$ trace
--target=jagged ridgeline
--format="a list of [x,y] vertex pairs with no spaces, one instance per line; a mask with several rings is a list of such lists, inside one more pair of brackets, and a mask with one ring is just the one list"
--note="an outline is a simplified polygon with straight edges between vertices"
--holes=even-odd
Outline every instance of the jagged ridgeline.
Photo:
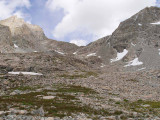
[[80,47],[70,43],[48,39],[40,27],[26,22],[22,19],[14,16],[4,20],[0,21],[0,103],[0,120],[160,120],[160,8],[156,7],[147,7],[123,22],[121,22],[117,29],[110,35],[106,36],[87,45]]
[[76,45],[64,42],[59,42],[54,40],[48,39],[45,35],[43,31],[39,26],[30,24],[26,22],[22,19],[17,17],[18,16],[13,16],[9,18],[1,21],[0,22],[0,28],[1,42],[0,40],[2,46],[0,49],[3,53],[19,53],[36,52],[40,52],[44,51],[55,50],[59,51],[64,52],[64,51],[71,52],[78,48]]

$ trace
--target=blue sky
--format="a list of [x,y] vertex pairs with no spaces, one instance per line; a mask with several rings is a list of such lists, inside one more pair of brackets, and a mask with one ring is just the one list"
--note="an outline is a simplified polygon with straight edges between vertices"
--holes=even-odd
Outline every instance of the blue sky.
[[[28,9],[24,8],[24,12],[28,14],[29,14],[30,18],[29,18],[32,24],[38,25],[43,28],[43,29],[45,33],[48,38],[55,39],[52,33],[53,30],[59,22],[60,21],[62,20],[63,16],[64,16],[63,11],[59,11],[55,13],[54,12],[50,12],[45,6],[46,2],[46,0],[30,0],[31,4],[31,7]],[[27,17],[26,20],[28,19]]]
[[116,2],[111,0],[0,0],[0,19],[4,19],[15,14],[22,17],[27,21],[29,21],[33,24],[40,25],[38,26],[42,27],[47,37],[52,39],[74,43],[80,45],[85,45],[104,36],[109,35],[117,28],[120,22],[130,17],[142,9],[148,6],[154,6],[156,5],[160,7],[160,0],[123,0],[117,0]]
[[159,8],[160,6],[160,0],[157,0],[156,6],[157,5]]

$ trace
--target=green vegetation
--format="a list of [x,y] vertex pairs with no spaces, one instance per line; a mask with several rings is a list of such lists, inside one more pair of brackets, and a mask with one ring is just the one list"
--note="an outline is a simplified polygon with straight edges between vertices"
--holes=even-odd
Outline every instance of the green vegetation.
[[116,102],[115,104],[120,104],[120,102]]
[[71,75],[67,74],[58,75],[58,77],[64,77],[62,78],[72,79],[83,78],[87,78],[91,76],[97,77],[99,75],[97,73],[93,72],[86,72],[82,74],[75,74]]
[[77,93],[90,94],[96,94],[97,92],[92,89],[84,87],[71,85],[66,85],[68,86],[62,85],[64,86],[60,87],[56,90],[55,91],[55,92],[66,93],[66,92],[69,93]]
[[[104,109],[96,109],[94,108],[90,105],[86,104],[82,104],[82,102],[80,101],[78,96],[72,94],[72,93],[76,93],[77,95],[80,93],[86,96],[98,96],[98,93],[91,89],[79,86],[67,85],[60,84],[56,85],[55,84],[53,85],[54,89],[48,90],[43,89],[41,92],[32,92],[25,94],[21,94],[10,96],[6,96],[0,97],[0,110],[5,109],[7,110],[7,106],[10,105],[12,105],[13,109],[15,107],[20,107],[18,108],[23,109],[24,106],[27,106],[24,108],[29,110],[32,109],[36,109],[41,107],[42,105],[45,112],[46,112],[45,116],[48,117],[58,117],[62,118],[65,116],[71,116],[74,112],[75,114],[82,113],[86,114],[90,116],[95,115],[109,116],[110,115],[118,115],[123,113],[120,111],[116,111],[113,113],[108,112],[108,110]],[[42,98],[41,96],[48,96],[48,93],[54,93],[55,98],[47,100]],[[17,89],[22,90],[27,90],[29,89],[32,90],[36,88],[25,87],[17,88]]]
[[[144,114],[148,113],[156,115],[160,117],[160,101],[147,101],[139,100],[134,102],[125,101],[124,99],[124,103],[121,103],[121,105],[122,105],[128,109],[132,111],[133,111]],[[127,104],[125,103],[127,102]]]
[[27,86],[20,86],[22,87],[18,87],[11,89],[14,90],[27,91],[28,90],[32,91],[38,89],[42,87],[38,86],[33,86],[35,87]]
[[130,80],[126,80],[129,81],[134,82],[138,82],[138,80],[134,79],[128,79]]

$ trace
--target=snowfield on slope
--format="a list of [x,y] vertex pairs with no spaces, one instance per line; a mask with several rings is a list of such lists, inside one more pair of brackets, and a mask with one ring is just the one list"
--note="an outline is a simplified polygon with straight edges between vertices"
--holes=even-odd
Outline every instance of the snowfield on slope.
[[65,55],[65,53],[55,50],[55,52],[56,52],[62,55]]
[[149,23],[155,25],[160,25],[160,22],[157,22],[153,23]]
[[15,43],[14,46],[15,48],[19,48],[18,47]]
[[132,61],[128,62],[128,63],[129,64],[124,67],[135,66],[142,65],[144,63],[142,62],[141,62],[137,59],[139,58],[136,58]]
[[125,48],[122,53],[117,53],[117,57],[115,59],[111,59],[111,63],[114,62],[118,61],[122,59],[127,55],[128,52]]
[[90,53],[92,54],[88,54],[87,57],[96,56],[96,53]]
[[8,74],[19,75],[19,74],[30,75],[44,75],[40,73],[30,72],[8,72]]

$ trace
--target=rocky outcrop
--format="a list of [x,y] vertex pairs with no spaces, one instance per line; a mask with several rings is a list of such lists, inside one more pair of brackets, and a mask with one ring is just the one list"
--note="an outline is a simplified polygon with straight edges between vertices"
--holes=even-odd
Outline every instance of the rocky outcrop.
[[9,53],[14,51],[13,46],[12,40],[11,33],[8,27],[1,25],[0,26],[0,52],[3,53]]

